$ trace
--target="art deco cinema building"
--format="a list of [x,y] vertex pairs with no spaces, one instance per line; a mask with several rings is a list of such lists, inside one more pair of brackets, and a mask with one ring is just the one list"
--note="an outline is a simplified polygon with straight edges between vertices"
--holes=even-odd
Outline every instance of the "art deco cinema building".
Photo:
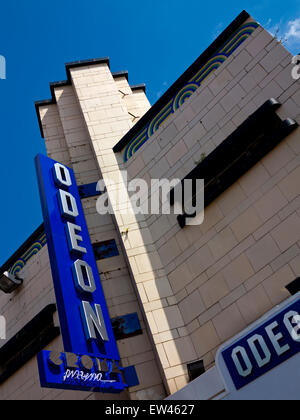
[[[78,188],[80,199],[97,265],[108,311],[123,369],[133,365],[139,382],[119,393],[86,391],[55,387],[43,388],[36,356],[42,351],[70,352],[63,341],[66,326],[59,310],[61,303],[55,290],[50,262],[53,244],[48,241],[47,220],[2,267],[0,273],[23,283],[9,294],[0,293],[0,313],[7,320],[7,338],[0,342],[0,399],[122,399],[143,400],[173,398],[217,399],[230,398],[228,374],[235,386],[235,396],[253,397],[253,382],[259,388],[266,380],[273,384],[272,375],[278,373],[282,381],[280,389],[264,387],[264,398],[285,394],[287,372],[291,383],[299,382],[299,372],[291,367],[299,355],[300,338],[297,334],[297,316],[300,264],[300,84],[292,76],[292,55],[250,16],[243,11],[151,108],[147,99],[144,85],[130,86],[127,72],[112,73],[107,58],[66,64],[67,80],[50,84],[52,99],[36,103],[37,114],[48,157],[73,171]],[[129,181],[138,178],[146,180],[150,186],[151,179],[205,179],[205,221],[199,226],[190,226],[185,215],[125,215],[113,205],[113,215],[99,215],[95,207],[100,194],[95,188],[99,179],[104,181],[109,196],[114,192],[109,180],[115,180],[119,189],[124,191],[124,206],[129,198],[120,171],[126,171]],[[232,360],[218,361],[226,349],[244,337],[246,342],[231,349]],[[292,309],[279,321],[280,313],[293,305]],[[56,359],[51,368],[54,373],[61,363]],[[265,326],[256,336],[255,326]],[[67,367],[77,367],[73,359]]]

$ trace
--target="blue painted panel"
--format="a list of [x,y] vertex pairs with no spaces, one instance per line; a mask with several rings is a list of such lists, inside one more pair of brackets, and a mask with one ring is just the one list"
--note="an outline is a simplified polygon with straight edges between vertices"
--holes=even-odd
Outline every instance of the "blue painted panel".
[[119,251],[116,243],[115,240],[110,240],[108,241],[107,241],[96,244],[93,245],[94,253],[96,260],[100,260],[109,258],[114,257],[119,255]]
[[[250,332],[245,337],[241,338],[224,350],[221,354],[225,362],[226,367],[230,375],[237,390],[239,390],[291,358],[300,352],[300,332],[299,334],[300,325],[299,321],[295,322],[294,326],[299,337],[298,341],[293,339],[284,322],[285,315],[292,311],[300,314],[300,298],[298,300],[278,313],[267,321]],[[270,362],[261,367],[259,367],[248,343],[249,339],[256,335],[260,335],[265,342],[271,354],[271,358]],[[241,376],[238,371],[232,357],[232,352],[238,347],[242,347],[246,352],[252,365],[252,372],[245,377]],[[289,349],[279,356],[276,351],[266,331],[266,328],[275,322],[279,324],[274,330],[274,334],[277,335],[281,334],[282,336],[278,341],[280,348],[288,345]],[[261,353],[261,357],[263,357],[261,346],[258,346],[258,352]],[[245,369],[245,363],[241,360],[242,367]]]
[[101,195],[101,191],[97,191],[97,184],[99,183],[90,183],[92,184],[87,184],[79,186],[78,185],[79,194],[82,199],[92,197]]
[[79,244],[87,249],[87,254],[79,257],[89,264],[92,269],[97,289],[93,294],[89,293],[83,298],[93,306],[97,303],[101,306],[109,340],[104,342],[99,336],[96,340],[87,341],[84,330],[80,312],[82,297],[75,289],[72,273],[72,265],[79,258],[72,255],[69,251],[65,229],[66,221],[61,217],[58,199],[58,188],[54,182],[53,169],[56,162],[43,155],[38,155],[35,160],[38,177],[40,193],[51,266],[61,327],[65,351],[80,354],[90,355],[105,359],[120,360],[118,351],[109,316],[89,235],[74,174],[72,170],[68,168],[72,179],[72,185],[68,190],[75,198],[79,211],[79,215],[74,222],[82,228],[81,236],[84,240]]
[[139,385],[139,381],[136,370],[134,366],[130,366],[123,369],[123,373],[124,379],[128,387],[132,387],[137,386]]
[[113,328],[114,333],[116,340],[121,340],[129,338],[135,336],[143,334],[143,333],[137,312],[132,314],[124,315],[125,316],[115,318],[111,320]]

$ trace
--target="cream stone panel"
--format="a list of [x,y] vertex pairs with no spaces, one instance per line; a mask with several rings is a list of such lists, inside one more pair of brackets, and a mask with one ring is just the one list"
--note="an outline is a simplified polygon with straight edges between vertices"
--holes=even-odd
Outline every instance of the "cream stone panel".
[[[190,334],[195,332],[200,326],[212,320],[222,342],[229,338],[246,326],[250,319],[257,319],[271,303],[268,294],[263,292],[252,312],[248,309],[242,314],[237,303],[244,299],[246,303],[251,301],[265,280],[273,274],[288,257],[281,258],[281,250],[272,233],[289,215],[288,200],[293,200],[298,194],[296,182],[286,189],[279,185],[289,173],[295,170],[290,164],[298,147],[292,134],[290,142],[284,142],[273,151],[207,208],[203,225],[198,227],[186,227],[181,231],[177,229],[172,220],[157,219],[150,227],[155,244],[160,248],[163,263],[168,264],[167,271],[171,286],[176,295],[181,314]],[[269,34],[260,28],[250,38],[225,64],[214,73],[182,107],[180,111],[172,116],[168,120],[136,154],[126,165],[131,176],[140,176],[148,180],[149,176],[182,178],[226,138],[265,101],[272,97],[278,98],[284,95],[283,89],[289,89],[293,83],[288,81],[288,56]],[[175,236],[177,244],[169,256],[165,252]],[[291,109],[292,102],[285,98],[282,109],[287,111]],[[202,313],[202,305],[198,295],[200,290],[202,299],[210,308]],[[295,232],[292,242],[285,245],[292,247],[297,237]],[[293,203],[294,212],[298,210],[297,203]],[[296,118],[297,105],[293,111]],[[290,197],[285,196],[291,190]]]
[[70,156],[63,129],[59,115],[57,105],[48,105],[39,107],[39,112],[42,124],[47,152],[48,156],[53,159],[58,161],[68,166],[71,166],[71,161]]
[[220,306],[224,309],[230,306],[234,303],[246,293],[246,290],[244,285],[241,285],[235,289],[230,293],[220,300]]
[[[263,164],[271,175],[275,175],[278,171],[286,166],[295,156],[295,154],[290,146],[288,145],[288,138],[287,141],[283,142],[262,160]],[[291,118],[292,113],[289,113],[289,117]]]
[[180,365],[183,363],[189,362],[197,359],[197,355],[194,349],[194,347],[189,337],[179,338],[162,344],[164,348],[171,367],[172,366]]
[[294,273],[297,277],[300,277],[300,256],[295,257],[292,261],[291,260],[289,264],[292,269]]
[[293,272],[289,266],[285,266],[270,277],[263,282],[263,285],[273,305],[277,305],[289,297],[290,295],[285,287],[294,280],[295,280],[295,276]]
[[240,311],[244,319],[248,325],[252,323],[267,312],[272,309],[273,305],[263,287],[262,285],[258,287],[239,299],[237,302]]
[[183,263],[182,265],[181,265],[169,275],[169,280],[172,288],[175,294],[176,293],[183,289],[188,283],[190,283],[192,276],[190,273],[188,264]]
[[189,268],[189,270],[192,274],[194,278],[201,274],[202,273],[209,267],[213,264],[215,260],[214,259],[212,255],[212,253],[209,247],[208,246],[204,246],[191,257],[187,260],[187,264]]
[[255,207],[261,219],[265,222],[272,217],[288,204],[288,202],[280,191],[277,186],[265,195],[256,203],[255,202]]
[[255,274],[253,269],[246,255],[242,254],[224,269],[223,274],[226,281],[231,291],[232,290],[244,283],[248,279]]
[[223,193],[220,198],[216,200],[219,207],[221,211],[225,216],[229,214],[239,205],[246,199],[246,196],[239,184],[235,184]]
[[300,193],[299,179],[300,175],[300,166],[297,167],[297,168],[293,170],[290,174],[279,183],[279,187],[282,192],[286,198],[290,201],[297,197]]
[[266,182],[270,179],[270,176],[267,171],[261,163],[259,163],[256,165],[246,174],[238,181],[247,196],[249,196]]
[[196,331],[191,335],[192,340],[196,349],[198,357],[203,358],[207,353],[216,348],[220,345],[220,339],[217,334],[214,326],[212,322],[209,322]]
[[261,269],[275,259],[280,254],[280,250],[276,243],[270,235],[267,235],[259,241],[247,251],[247,255],[255,271],[257,271]]
[[126,75],[121,77],[114,77],[115,84],[119,92],[123,102],[125,103],[128,113],[130,116],[133,124],[137,123],[142,116],[149,110],[151,106],[143,89],[144,88],[136,89],[132,90],[129,84]]
[[[81,74],[88,79],[89,75],[89,70],[85,68],[75,70],[71,72],[77,98],[82,109],[84,120],[90,136],[93,152],[97,159],[100,167],[103,178],[106,183],[109,193],[113,192],[113,188],[109,182],[112,176],[118,181],[117,188],[123,188],[126,199],[127,193],[124,189],[125,185],[118,168],[118,161],[111,149],[114,144],[132,125],[127,109],[109,70],[106,65],[100,65],[93,68],[93,75],[89,82],[84,84],[79,82]],[[162,271],[162,265],[156,252],[149,253],[147,250],[148,243],[154,243],[146,228],[142,233],[142,237],[131,236],[131,232],[137,232],[140,227],[139,221],[132,217],[129,219],[122,215],[115,208],[115,215],[120,234],[127,232],[122,236],[124,244],[131,265],[131,257],[134,257],[135,264],[130,266],[135,273],[137,268],[139,274],[143,275],[150,274],[157,284],[164,284],[159,282],[160,278],[166,279],[165,275],[154,276],[156,271]],[[141,300],[145,305],[148,301],[145,289],[143,284],[139,283],[137,288]],[[90,113],[101,112],[106,110],[109,117],[100,118],[96,121],[91,121],[90,117]],[[152,387],[157,384],[161,383],[161,377],[155,369],[156,383],[152,382],[151,383],[145,382],[144,387]],[[156,298],[152,291],[148,287],[148,293],[151,298]],[[159,325],[155,316],[155,312],[153,312],[155,325],[156,324],[159,331]],[[111,108],[119,111],[111,114],[109,112]],[[97,100],[90,102],[93,97],[97,97]],[[137,242],[137,238],[140,246],[136,248]],[[164,279],[165,284],[164,287],[168,286]],[[126,200],[123,204],[127,204]]]
[[219,233],[216,237],[209,241],[208,245],[215,259],[216,260],[220,259],[236,246],[238,242],[237,241],[234,236],[232,230],[228,227]]
[[282,252],[286,251],[290,247],[300,240],[300,219],[297,214],[293,214],[288,218],[284,221],[272,231],[272,235],[279,247]]
[[234,304],[223,311],[213,319],[213,323],[219,337],[222,342],[224,342],[228,340],[236,334],[241,331],[246,327],[246,323],[243,318],[236,304]]
[[201,296],[201,288],[199,293],[198,289],[189,295],[189,296],[182,300],[179,305],[178,305],[184,321],[186,325],[196,318],[202,313],[204,312],[206,308],[204,304],[203,300]]
[[[63,129],[65,134],[66,142],[68,146],[71,159],[76,179],[79,185],[80,184],[96,182],[100,179],[99,170],[96,165],[94,157],[89,142],[88,133],[83,118],[82,113],[72,86],[68,86],[61,88],[56,88],[55,93],[57,101],[57,105]],[[76,133],[77,137],[74,137],[74,133]]]
[[203,286],[200,287],[200,293],[203,300],[207,309],[213,306],[225,296],[229,293],[229,288],[226,282],[222,273],[219,273],[206,282]]
[[175,328],[178,328],[184,326],[184,322],[182,318],[181,314],[177,306],[173,306],[162,309],[154,310],[153,312],[153,316],[159,332],[164,332],[169,331]]

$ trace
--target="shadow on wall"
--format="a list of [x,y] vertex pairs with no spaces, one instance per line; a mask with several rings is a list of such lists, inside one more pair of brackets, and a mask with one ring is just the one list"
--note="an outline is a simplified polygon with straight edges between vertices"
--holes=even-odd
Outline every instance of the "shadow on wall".
[[[124,173],[119,165],[121,179],[120,186],[120,196],[125,198],[124,208],[128,208],[128,215],[121,214],[119,227],[122,232],[124,252],[132,277],[146,319],[157,351],[161,376],[168,394],[173,394],[189,382],[187,364],[196,361],[198,357],[191,340],[183,331],[185,325],[168,278],[165,271],[165,262],[157,251],[152,233],[149,228],[150,224],[149,219],[154,216],[145,214],[135,214],[126,185],[128,180],[124,180]],[[141,199],[141,204],[151,201],[151,195],[150,188],[148,188],[147,195]],[[180,228],[174,215],[174,223]],[[166,215],[160,215],[165,222]],[[179,383],[178,388],[175,382],[175,377]],[[140,398],[144,399],[145,395],[139,394]],[[159,202],[162,207],[162,196]],[[182,330],[182,336],[180,336],[179,330]]]

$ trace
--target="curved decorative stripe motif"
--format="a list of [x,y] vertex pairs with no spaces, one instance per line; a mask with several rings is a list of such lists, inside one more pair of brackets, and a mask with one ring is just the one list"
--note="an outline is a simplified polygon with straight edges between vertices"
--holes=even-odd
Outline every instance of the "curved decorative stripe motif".
[[10,268],[9,273],[14,275],[21,271],[29,260],[39,252],[46,244],[47,243],[45,234],[43,234],[36,242],[32,244],[30,248],[16,261],[14,265]]
[[14,275],[16,274],[24,268],[25,264],[26,263],[22,260],[18,260],[14,265],[9,271],[9,273]]
[[227,56],[223,54],[217,54],[209,60],[200,70],[193,78],[192,81],[199,83],[201,79],[201,76],[209,71],[211,70],[209,69],[214,69],[217,64],[217,69],[221,64],[225,63],[224,62],[227,58]]
[[247,37],[247,38],[253,33],[255,29],[257,29],[259,25],[256,23],[254,22],[243,25],[239,30],[238,30],[236,34],[233,35],[219,51],[219,53],[224,53],[222,52],[228,53],[228,50],[231,46],[233,44],[244,35],[248,36]]
[[147,127],[146,127],[136,136],[132,140],[125,149],[124,158],[124,162],[127,162],[148,140],[161,126],[168,118],[171,115],[177,111],[193,94],[213,72],[219,68],[233,53],[259,26],[256,22],[250,22],[240,27],[237,31],[220,49],[197,73],[173,98],[153,119]]
[[225,60],[223,61],[217,61],[213,64],[209,66],[210,67],[204,69],[196,80],[199,85],[200,86],[214,71],[220,67],[220,66]]
[[202,85],[207,78],[213,74],[213,72],[219,68],[221,64],[217,63],[216,63],[208,69],[207,70],[201,77],[199,80],[199,84]]
[[26,264],[34,255],[36,255],[42,248],[41,244],[40,246],[35,246],[35,247],[30,249],[30,253],[29,251],[27,255],[26,253],[26,257],[23,258]]
[[142,139],[132,148],[131,155],[132,156],[138,149],[139,148],[148,140],[148,136],[145,134],[144,138]]
[[23,256],[24,261],[28,261],[31,257],[42,249],[42,245],[41,244],[36,242],[31,247]]
[[180,91],[174,99],[172,108],[174,112],[182,106],[185,101],[199,88],[199,85],[195,83],[190,83],[183,88]]
[[248,39],[248,37],[247,35],[243,35],[243,36],[234,42],[228,49],[226,54],[227,54],[229,58],[237,48],[247,39]]
[[155,119],[155,123],[151,129],[152,134],[150,136],[150,128],[149,126],[148,132],[148,136],[150,137],[159,129],[161,125],[172,113],[172,105],[170,104],[169,103],[168,107],[162,115],[160,113],[159,118],[157,118]]
[[158,128],[156,127],[158,126],[161,119],[165,114],[169,114],[170,108],[173,101],[172,99],[162,110],[161,110],[157,116],[153,119],[149,125],[148,134],[151,137]]
[[125,150],[125,156],[127,157],[126,162],[133,154],[133,150],[137,144],[139,144],[145,140],[146,139],[147,141],[148,137],[148,133],[147,135],[148,129],[148,125],[145,129],[128,144]]
[[154,133],[154,132],[158,130],[160,126],[172,112],[171,101],[152,121],[142,132],[135,137],[133,139],[127,146],[125,150],[124,157],[124,161],[127,162],[133,155]]

